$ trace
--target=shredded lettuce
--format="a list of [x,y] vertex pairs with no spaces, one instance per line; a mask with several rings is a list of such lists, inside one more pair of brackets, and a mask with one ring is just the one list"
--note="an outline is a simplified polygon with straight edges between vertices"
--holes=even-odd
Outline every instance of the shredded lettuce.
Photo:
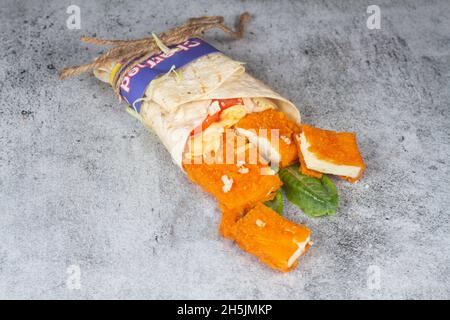
[[155,33],[152,32],[152,37],[153,37],[156,44],[161,51],[167,54],[170,53],[171,49],[164,44]]
[[176,66],[174,65],[172,65],[171,70],[170,68],[169,72],[173,72],[174,73],[176,77],[176,81],[179,82],[183,80],[184,80],[184,79],[181,73],[178,73],[176,70]]

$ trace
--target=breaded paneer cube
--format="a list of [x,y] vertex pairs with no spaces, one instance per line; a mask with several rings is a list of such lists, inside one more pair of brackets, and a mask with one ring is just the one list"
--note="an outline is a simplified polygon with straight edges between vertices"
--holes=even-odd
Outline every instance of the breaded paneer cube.
[[[253,206],[258,202],[265,201],[272,199],[276,191],[281,187],[282,183],[277,174],[263,161],[259,158],[255,149],[248,143],[241,145],[238,143],[230,144],[230,140],[237,139],[236,135],[231,134],[227,137],[224,136],[220,155],[216,155],[212,158],[192,159],[183,163],[183,166],[190,180],[197,184],[205,191],[212,194],[217,200],[223,209],[236,211],[248,209]],[[229,159],[227,150],[231,150],[231,159]]]
[[262,175],[260,171],[261,167],[257,165],[247,165],[248,172],[244,174],[239,172],[239,168],[235,165],[231,164],[189,164],[184,166],[189,179],[200,186],[205,191],[212,194],[217,200],[221,206],[230,210],[243,210],[261,201],[266,201],[271,199],[276,191],[281,187],[282,183],[277,175]]
[[[295,135],[301,132],[301,128],[299,124],[288,118],[288,116],[282,112],[273,109],[269,109],[264,111],[251,113],[242,118],[235,126],[238,133],[247,137],[253,143],[257,142],[259,149],[265,153],[263,149],[268,149],[271,147],[278,150],[280,158],[278,159],[280,167],[285,167],[297,162],[298,160],[298,153],[294,138],[295,140]],[[272,139],[272,129],[278,130],[278,139]]]
[[259,203],[235,224],[233,234],[234,239],[241,248],[249,253],[254,255],[267,265],[279,271],[286,272],[297,266],[298,258],[306,252],[312,243],[310,239],[310,230],[305,226],[296,224],[285,219],[271,209],[261,203]]
[[300,142],[300,150],[307,168],[318,172],[337,175],[349,181],[354,182],[358,181],[362,176],[365,169],[365,165],[358,147],[355,133],[347,132],[338,132],[320,129],[307,125],[303,125],[301,134],[299,138]]

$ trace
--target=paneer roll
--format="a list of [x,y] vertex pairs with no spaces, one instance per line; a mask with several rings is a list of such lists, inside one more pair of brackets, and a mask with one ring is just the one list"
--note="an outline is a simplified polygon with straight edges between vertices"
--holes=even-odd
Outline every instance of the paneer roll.
[[[300,111],[292,102],[246,72],[244,64],[228,57],[197,35],[210,28],[218,28],[236,37],[242,37],[244,23],[250,16],[245,12],[240,18],[238,29],[234,31],[223,25],[223,17],[205,17],[189,19],[185,24],[149,38],[134,40],[112,40],[83,38],[85,42],[114,46],[89,64],[64,69],[59,76],[64,78],[92,70],[97,78],[112,85],[115,93],[128,104],[127,111],[155,133],[169,152],[173,160],[191,181],[214,197],[222,215],[219,230],[223,236],[235,242],[242,248],[273,269],[285,272],[293,269],[297,264],[298,258],[306,252],[311,244],[310,230],[304,226],[289,221],[270,208],[271,201],[283,201],[279,189],[285,184],[286,197],[308,214],[315,216],[334,213],[337,207],[337,192],[331,181],[323,173],[339,174],[349,180],[359,180],[365,167],[356,144],[355,135],[348,133],[334,133],[300,125]],[[275,206],[281,209],[282,202]]]

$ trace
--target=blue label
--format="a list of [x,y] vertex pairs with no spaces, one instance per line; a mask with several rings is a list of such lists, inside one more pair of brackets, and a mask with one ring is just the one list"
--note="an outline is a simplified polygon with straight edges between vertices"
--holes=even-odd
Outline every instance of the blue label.
[[174,50],[167,54],[163,53],[153,56],[147,60],[135,66],[126,74],[121,83],[120,88],[121,96],[138,112],[140,111],[141,103],[138,99],[142,98],[150,82],[160,75],[169,72],[172,67],[179,68],[205,55],[215,52],[219,52],[218,50],[204,41],[198,38],[191,38],[183,43],[168,47]]

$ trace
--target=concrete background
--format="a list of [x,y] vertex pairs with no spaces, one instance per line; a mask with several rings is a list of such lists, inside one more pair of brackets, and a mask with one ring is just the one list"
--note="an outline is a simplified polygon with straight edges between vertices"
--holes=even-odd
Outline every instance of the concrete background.
[[[0,13],[0,209],[0,298],[88,299],[113,298],[206,298],[289,299],[450,298],[449,184],[450,140],[450,1],[231,1],[207,1],[183,3],[176,1],[33,1],[1,0]],[[254,15],[245,39],[233,42],[218,33],[208,33],[212,43],[237,60],[246,61],[248,70],[297,104],[306,123],[325,128],[357,131],[361,149],[368,166],[364,180],[354,185],[335,179],[340,195],[339,215],[318,219],[308,218],[293,206],[287,204],[288,218],[298,222],[306,222],[313,231],[315,244],[296,270],[288,274],[280,274],[267,268],[218,234],[219,213],[213,200],[188,181],[172,162],[158,139],[125,113],[123,104],[119,104],[108,86],[87,75],[61,82],[57,78],[57,69],[91,60],[102,48],[81,44],[78,40],[82,34],[110,38],[137,38],[182,23],[189,17],[207,14],[224,14],[230,24],[245,9]],[[81,30],[68,30],[66,9],[72,3],[81,7]],[[366,7],[377,3],[381,9],[381,30],[368,30]],[[74,280],[80,270],[80,290]],[[371,282],[379,274],[381,283]]]

